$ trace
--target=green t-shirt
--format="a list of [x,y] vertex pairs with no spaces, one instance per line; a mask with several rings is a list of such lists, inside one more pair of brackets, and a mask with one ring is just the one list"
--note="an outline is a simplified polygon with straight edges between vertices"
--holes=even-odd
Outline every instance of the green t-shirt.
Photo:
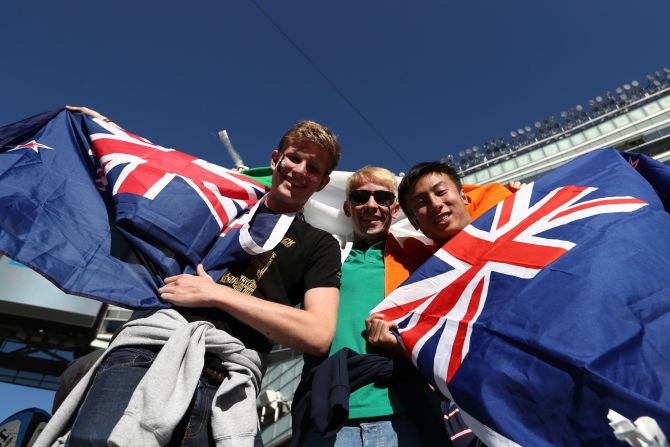
[[[340,300],[336,332],[329,355],[334,353],[345,347],[362,354],[373,352],[366,342],[365,336],[365,320],[368,316],[370,310],[384,299],[384,271],[383,252],[384,242],[382,241],[372,246],[365,248],[358,248],[354,246],[342,267],[342,273],[340,291]],[[353,419],[384,416],[399,412],[401,409],[388,386],[388,381],[369,384],[353,392],[350,397],[350,412],[349,417]]]

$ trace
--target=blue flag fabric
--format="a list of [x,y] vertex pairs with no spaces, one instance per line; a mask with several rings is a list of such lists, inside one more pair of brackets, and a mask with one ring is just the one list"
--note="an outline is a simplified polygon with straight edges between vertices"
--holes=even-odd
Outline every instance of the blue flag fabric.
[[670,261],[670,216],[667,211],[669,168],[647,157],[602,150],[583,156],[532,183],[479,218],[440,249],[395,292],[373,310],[397,322],[404,347],[423,375],[460,406],[472,428],[488,445],[561,446],[588,445],[620,445],[607,421],[610,409],[632,420],[646,416],[656,421],[664,433],[670,433]]
[[246,177],[172,149],[164,148],[100,120],[58,109],[0,128],[0,252],[40,272],[65,292],[131,308],[157,308],[169,306],[158,299],[157,290],[165,276],[191,271],[226,234],[231,234],[231,222],[255,204],[265,191],[263,186]]

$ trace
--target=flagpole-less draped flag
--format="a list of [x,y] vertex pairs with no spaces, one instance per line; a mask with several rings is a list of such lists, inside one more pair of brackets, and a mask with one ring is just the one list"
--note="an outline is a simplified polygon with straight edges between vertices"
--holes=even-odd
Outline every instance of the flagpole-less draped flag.
[[488,445],[559,446],[592,445],[620,445],[607,421],[610,409],[633,421],[642,416],[655,420],[666,435],[670,432],[670,231],[670,215],[666,212],[670,195],[670,168],[647,157],[602,150],[583,156],[526,186],[478,219],[442,247],[399,288],[373,310],[397,322],[403,347],[424,376],[460,406],[472,428]]
[[100,120],[62,110],[42,114],[0,129],[0,251],[40,272],[66,292],[132,308],[154,308],[167,306],[157,298],[157,290],[165,276],[191,271],[230,229],[232,221],[254,205],[266,190],[262,185],[247,177],[175,150],[164,148]]

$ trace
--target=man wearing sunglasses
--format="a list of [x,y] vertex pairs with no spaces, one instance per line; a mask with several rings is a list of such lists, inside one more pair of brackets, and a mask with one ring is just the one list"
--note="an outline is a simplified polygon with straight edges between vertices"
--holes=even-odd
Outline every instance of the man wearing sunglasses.
[[[358,170],[346,180],[346,199],[343,205],[344,214],[352,219],[353,243],[342,266],[341,297],[336,330],[329,355],[333,356],[344,348],[348,348],[358,354],[381,353],[375,348],[370,346],[365,339],[365,321],[371,308],[377,305],[385,296],[384,250],[391,223],[398,215],[400,207],[396,198],[397,184],[396,176],[385,168],[367,166]],[[388,380],[377,380],[351,392],[349,399],[349,418],[337,433],[328,437],[308,436],[301,444],[312,446],[344,446],[349,447],[379,445],[418,446],[425,445],[450,445],[442,421],[438,399],[430,400],[428,386],[421,381],[414,385],[424,390],[407,399],[407,393]],[[431,406],[432,423],[427,431],[425,421],[418,421],[417,412],[425,415],[426,411],[415,411],[418,406],[424,408]]]

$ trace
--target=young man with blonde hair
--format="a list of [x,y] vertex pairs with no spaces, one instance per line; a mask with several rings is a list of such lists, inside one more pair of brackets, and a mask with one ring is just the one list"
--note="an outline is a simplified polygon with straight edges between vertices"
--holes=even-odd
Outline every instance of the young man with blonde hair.
[[[304,222],[301,210],[312,194],[324,188],[339,160],[340,147],[335,134],[314,121],[302,121],[287,131],[271,154],[272,185],[249,219],[249,229],[268,215],[284,235],[278,234],[278,243],[266,251],[231,264],[223,275],[215,282],[199,264],[196,275],[183,274],[167,278],[159,291],[161,298],[176,305],[171,309],[137,313],[116,335],[111,348],[105,354],[87,390],[67,441],[69,445],[211,445],[250,446],[260,444],[255,402],[268,353],[275,342],[315,356],[325,355],[334,336],[339,298],[340,254],[337,243],[331,235]],[[54,417],[62,426],[49,428],[39,442],[50,443],[53,433],[68,425],[68,417],[76,412],[76,403],[66,400]],[[78,109],[85,114],[100,117],[89,109]]]
[[[341,296],[336,333],[329,353],[332,357],[345,348],[363,356],[381,353],[366,342],[365,323],[369,310],[378,304],[385,296],[384,250],[391,223],[398,216],[399,206],[396,196],[397,186],[396,176],[386,168],[366,166],[349,176],[346,183],[346,199],[343,205],[344,214],[351,218],[353,243],[342,266]],[[325,437],[307,430],[304,439],[293,442],[311,446],[332,445],[346,447],[386,445],[414,446],[429,445],[449,445],[442,421],[438,398],[430,402],[428,386],[421,381],[415,381],[413,390],[418,391],[408,398],[409,380],[401,384],[408,389],[399,389],[399,384],[389,379],[375,378],[366,385],[352,391],[348,400],[349,418],[335,434]],[[294,436],[302,436],[302,427],[307,427],[306,414],[299,415],[294,412],[294,417],[304,419],[294,421]],[[302,400],[303,384],[293,401]],[[433,421],[417,420],[427,414],[432,415]],[[425,411],[425,407],[431,405],[434,411]],[[406,363],[406,359],[398,358],[399,362]],[[312,394],[321,392],[312,388]],[[421,409],[416,411],[418,402]]]

